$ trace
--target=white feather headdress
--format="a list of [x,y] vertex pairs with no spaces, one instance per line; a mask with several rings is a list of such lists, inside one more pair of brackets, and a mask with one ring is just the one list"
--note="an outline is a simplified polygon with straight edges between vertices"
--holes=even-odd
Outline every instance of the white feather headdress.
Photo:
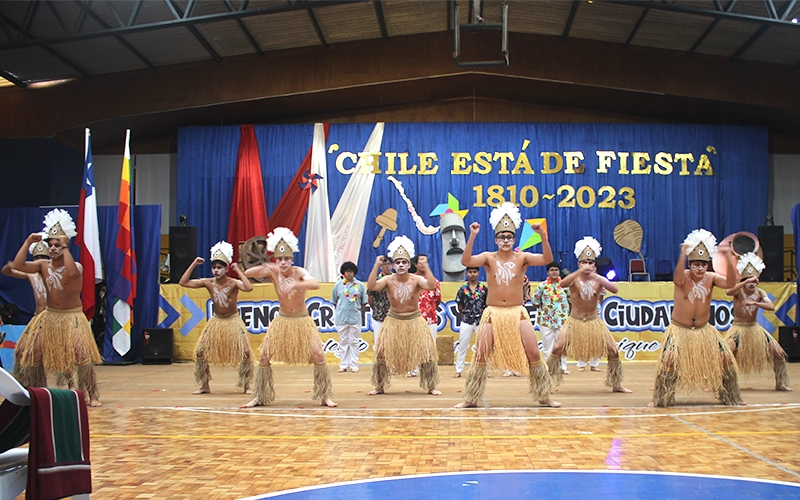
[[267,237],[267,250],[274,253],[278,243],[282,240],[290,247],[292,253],[298,252],[299,250],[297,238],[291,230],[285,227],[276,227]]
[[[415,256],[415,245],[408,237],[401,235],[395,237],[389,245],[387,249],[388,255],[393,261],[399,258],[404,258],[409,260]],[[404,251],[397,252],[401,247]],[[397,254],[397,257],[394,255]]]
[[[765,265],[762,260],[754,252],[749,252],[739,257],[737,265],[737,270],[743,278],[760,275],[765,267]],[[753,271],[749,273],[746,273],[747,266],[751,266]]]
[[[600,255],[602,248],[599,242],[594,238],[590,236],[586,236],[575,244],[574,253],[579,262],[585,260],[595,260]],[[587,248],[591,249],[591,252],[585,252]]]
[[695,260],[710,261],[717,249],[717,241],[715,236],[710,232],[701,228],[693,231],[687,236],[683,243],[687,245],[686,254],[689,260]]
[[518,207],[509,202],[504,202],[504,203],[492,210],[490,216],[490,223],[496,234],[500,232],[515,232],[516,229],[520,227],[522,221]]
[[45,255],[49,257],[50,255],[48,246],[46,242],[47,236],[46,232],[39,233],[43,240],[36,242],[32,243],[29,248],[29,254],[35,257],[39,255]]
[[48,238],[56,238],[64,235],[71,239],[77,234],[76,230],[76,226],[68,212],[61,209],[54,209],[46,214],[43,224],[44,224],[43,230],[47,235]]
[[211,257],[210,259],[212,262],[216,260],[222,261],[227,264],[231,264],[233,257],[233,246],[229,243],[225,241],[220,241],[210,248],[210,253]]

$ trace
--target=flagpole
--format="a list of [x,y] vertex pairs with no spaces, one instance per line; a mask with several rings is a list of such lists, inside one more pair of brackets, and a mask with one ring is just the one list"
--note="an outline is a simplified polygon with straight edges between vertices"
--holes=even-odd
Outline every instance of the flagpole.
[[115,253],[115,268],[116,276],[112,292],[114,296],[113,305],[113,327],[112,344],[115,350],[119,355],[123,356],[129,352],[131,345],[131,328],[133,321],[133,300],[135,296],[136,274],[135,254],[132,246],[133,240],[131,186],[132,181],[130,159],[130,131],[128,128],[126,135],[120,187],[120,193],[118,211],[118,223]]

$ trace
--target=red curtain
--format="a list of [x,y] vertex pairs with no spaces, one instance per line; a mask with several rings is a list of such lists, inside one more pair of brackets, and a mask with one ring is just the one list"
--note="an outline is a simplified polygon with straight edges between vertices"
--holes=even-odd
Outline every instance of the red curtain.
[[239,243],[243,242],[254,236],[266,236],[269,231],[269,224],[267,216],[260,161],[257,140],[253,125],[242,125],[238,155],[236,175],[232,197],[228,233],[228,241],[234,246],[234,262],[238,262]]
[[[271,216],[273,227],[287,227],[297,236],[308,208],[309,199],[312,189],[316,187],[316,180],[309,178],[311,166],[312,144],[298,170],[294,176]],[[330,125],[324,123],[324,131],[326,143]]]

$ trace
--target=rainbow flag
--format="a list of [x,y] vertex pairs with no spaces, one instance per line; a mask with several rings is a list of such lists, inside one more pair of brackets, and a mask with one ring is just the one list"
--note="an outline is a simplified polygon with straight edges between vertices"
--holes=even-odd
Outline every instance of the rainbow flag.
[[118,227],[115,252],[115,264],[114,269],[117,274],[111,289],[113,305],[112,344],[117,353],[124,356],[130,349],[131,341],[130,337],[133,320],[133,307],[137,284],[137,274],[133,226],[133,211],[132,178],[129,144],[130,130],[127,129],[120,187],[120,194],[118,212]]

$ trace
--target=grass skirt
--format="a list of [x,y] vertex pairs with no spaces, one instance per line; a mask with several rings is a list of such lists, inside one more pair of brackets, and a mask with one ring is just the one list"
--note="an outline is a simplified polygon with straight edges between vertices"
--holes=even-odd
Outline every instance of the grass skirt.
[[318,330],[313,320],[305,310],[299,313],[291,315],[281,312],[271,323],[263,341],[260,351],[262,355],[266,353],[272,363],[276,361],[292,365],[304,365],[312,363],[312,346],[321,343]]
[[15,363],[18,363],[22,356],[28,344],[27,340],[30,332],[38,329],[43,314],[37,314],[31,318],[31,319],[23,330],[16,344],[14,353],[15,355]]
[[480,404],[484,396],[488,375],[486,363],[480,363],[476,362],[471,365],[467,377],[463,394],[465,402],[476,405]]
[[258,405],[268,405],[275,401],[274,381],[272,369],[270,364],[259,364],[258,368],[256,371],[254,386],[254,396]]
[[14,351],[14,377],[25,387],[46,387],[47,383],[46,374],[40,365],[36,368],[29,366],[23,366],[21,360],[27,344],[28,335],[29,331],[37,329],[42,314],[38,314],[33,316],[20,335],[16,343]]
[[429,327],[418,311],[404,315],[399,315],[390,311],[381,328],[377,349],[378,356],[383,358],[387,367],[394,373],[403,374],[431,361],[435,362],[438,360],[436,347]]
[[529,364],[529,391],[535,401],[540,402],[548,399],[554,388],[554,384],[551,378],[546,365],[541,358],[538,362]]
[[696,391],[707,389],[717,394],[723,389],[723,378],[727,370],[737,371],[736,361],[726,342],[715,328],[707,324],[701,327],[693,329],[672,322],[664,334],[662,351],[657,366],[657,373],[666,372],[675,372],[668,376],[661,377],[657,376],[656,393],[660,392],[657,381],[662,380],[670,384],[675,384],[674,388],[662,388],[666,394],[673,394],[675,390],[682,391]]
[[528,361],[522,341],[520,329],[520,320],[530,321],[530,317],[525,307],[520,305],[507,307],[487,306],[484,310],[478,330],[476,345],[476,353],[485,352],[483,345],[487,342],[487,325],[492,324],[493,348],[487,360],[488,369],[506,369],[520,373],[528,372]]
[[323,361],[321,364],[315,364],[313,374],[314,384],[313,395],[312,399],[315,401],[319,401],[324,402],[324,400],[331,398],[333,394],[331,378],[328,367]]
[[773,356],[771,350],[771,345],[775,345],[777,351],[783,353],[783,350],[778,343],[765,329],[755,322],[740,323],[734,322],[724,339],[734,341],[738,347],[735,355],[740,373],[745,374],[756,374],[773,368]]
[[384,391],[391,386],[391,381],[390,372],[384,360],[376,359],[373,365],[371,380],[371,383],[377,390]]
[[581,360],[600,359],[608,354],[608,344],[615,344],[614,340],[609,331],[605,323],[598,317],[584,321],[580,318],[569,317],[561,329],[565,332],[565,351],[567,356],[574,359]]
[[244,357],[244,347],[241,336],[247,333],[246,327],[238,314],[235,313],[227,317],[214,316],[208,320],[204,329],[197,341],[194,352],[194,360],[197,361],[198,356],[203,357],[211,365],[227,367],[239,366]]
[[41,348],[41,363],[47,372],[56,373],[72,372],[77,364],[89,361],[98,365],[102,360],[89,324],[80,308],[68,310],[57,310],[48,308],[37,316],[35,328],[29,328],[28,335],[20,360],[20,365],[24,368],[38,364],[36,351],[37,347]]
[[784,389],[788,387],[790,383],[788,373],[786,366],[786,362],[783,360],[774,360],[773,370],[774,370],[776,385],[776,390]]

